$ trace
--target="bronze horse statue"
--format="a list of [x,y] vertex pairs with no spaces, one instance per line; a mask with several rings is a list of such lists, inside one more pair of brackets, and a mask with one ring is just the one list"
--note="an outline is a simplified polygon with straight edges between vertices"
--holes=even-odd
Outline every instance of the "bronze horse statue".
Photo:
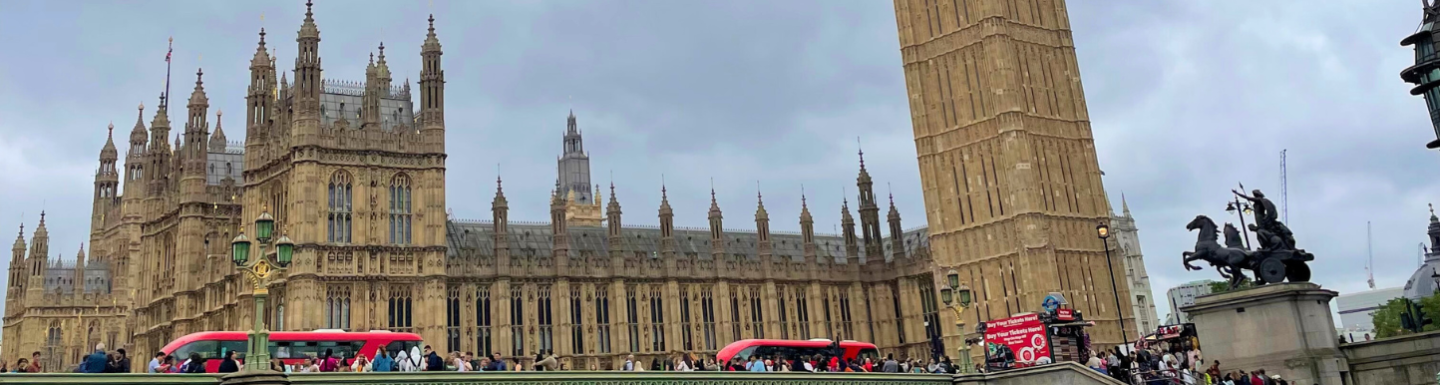
[[1208,262],[1218,270],[1223,277],[1228,278],[1231,288],[1237,287],[1246,277],[1242,269],[1254,269],[1252,253],[1243,247],[1238,230],[1233,226],[1227,223],[1225,229],[1226,245],[1221,245],[1217,240],[1219,233],[1217,226],[1211,219],[1204,215],[1198,215],[1186,226],[1186,230],[1198,230],[1197,241],[1193,251],[1182,252],[1183,264],[1187,270],[1202,270],[1202,268],[1191,265],[1191,261],[1200,260]]

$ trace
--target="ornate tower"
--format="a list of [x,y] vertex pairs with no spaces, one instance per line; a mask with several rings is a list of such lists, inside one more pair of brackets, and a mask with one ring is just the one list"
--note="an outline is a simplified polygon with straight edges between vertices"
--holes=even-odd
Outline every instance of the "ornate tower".
[[867,261],[876,260],[884,261],[881,230],[878,214],[879,209],[873,189],[873,182],[865,167],[862,149],[859,153],[860,169],[857,178],[857,184],[860,204],[859,211],[861,219],[861,230],[863,238],[864,255]]
[[183,166],[181,180],[181,199],[185,202],[199,202],[205,200],[206,172],[207,155],[209,147],[209,131],[207,118],[209,105],[208,98],[203,86],[203,70],[197,70],[197,79],[187,107],[187,119],[185,125],[183,148],[179,149]]
[[298,46],[294,72],[296,79],[292,90],[294,117],[292,121],[291,135],[296,146],[311,144],[318,140],[320,128],[320,96],[322,92],[321,59],[319,53],[320,33],[313,17],[313,2],[306,1],[307,10],[296,40]]
[[223,131],[221,123],[222,111],[217,110],[216,115],[215,113],[217,119],[215,129],[210,136],[208,144],[208,152],[213,153],[224,153],[227,146],[227,139]]
[[725,253],[723,219],[722,213],[718,205],[714,189],[711,189],[712,200],[708,215],[710,234],[711,252],[715,259],[719,260]]
[[812,264],[816,262],[817,249],[814,240],[814,222],[811,213],[809,212],[806,197],[802,189],[802,209],[799,218],[802,239],[803,255],[804,261],[808,264]]
[[495,196],[492,201],[492,212],[495,252],[496,264],[502,269],[508,269],[510,256],[509,249],[508,224],[508,201],[504,195],[503,190],[503,183],[500,177],[497,175],[497,187]]
[[772,244],[770,238],[770,231],[768,213],[763,205],[763,195],[757,190],[757,207],[755,215],[758,253],[764,260],[771,255],[772,249]]
[[557,161],[559,175],[562,191],[567,194],[573,192],[577,203],[582,204],[593,204],[595,197],[589,192],[591,176],[588,154],[584,151],[583,140],[572,110],[567,119],[567,127],[563,137],[563,153]]
[[887,216],[889,227],[892,252],[892,259],[898,260],[905,257],[906,253],[903,237],[904,231],[901,224],[901,217],[894,203],[893,194],[889,195],[889,210]]
[[429,19],[430,26],[421,50],[422,62],[422,71],[420,76],[421,106],[421,131],[427,142],[438,146],[437,151],[444,152],[444,132],[445,128],[444,113],[444,72],[441,66],[441,58],[442,54],[441,45],[435,33],[434,18],[432,14]]
[[40,220],[31,238],[30,254],[27,260],[29,264],[28,270],[30,274],[26,285],[27,291],[27,303],[31,300],[38,300],[44,289],[44,278],[49,267],[48,252],[48,231],[45,225],[45,214],[42,210]]
[[250,63],[250,82],[247,88],[246,104],[245,139],[245,152],[244,165],[257,165],[263,163],[264,144],[270,133],[275,117],[271,115],[274,111],[276,102],[279,96],[276,84],[274,61],[266,51],[265,34],[263,27],[259,33],[259,41],[254,55]]
[[[1098,324],[1091,332],[1097,346],[1119,345],[1122,339],[1117,323],[1122,317],[1131,318],[1131,306],[1105,306],[1102,298],[1130,298],[1127,288],[1102,277],[1094,280],[1088,271],[1106,271],[1104,245],[1094,235],[1096,224],[1110,219],[1064,0],[1038,3],[1018,0],[939,2],[920,0],[894,0],[898,33],[910,106],[935,268],[942,272],[954,268],[979,300],[965,320],[968,325],[1033,309],[1048,293],[1059,292],[1072,299],[1072,305]],[[955,328],[941,328],[948,341],[959,341],[962,333]],[[1134,322],[1126,320],[1129,335],[1135,335]]]
[[[848,197],[842,200],[842,216],[841,227],[843,234],[843,238],[847,260],[852,260],[857,259],[860,252],[860,248],[855,231],[855,223],[848,206]],[[868,264],[877,262],[876,258],[867,258],[864,262]],[[878,262],[883,263],[883,259],[879,259]]]
[[6,283],[8,287],[6,299],[6,315],[13,314],[15,310],[20,310],[19,301],[11,301],[23,297],[28,279],[27,268],[25,257],[26,246],[23,234],[24,227],[22,223],[19,228],[19,232],[12,246],[12,252],[8,277]]
[[1426,102],[1436,139],[1427,144],[1427,148],[1432,149],[1440,148],[1440,87],[1437,87],[1433,71],[1440,67],[1440,57],[1437,52],[1440,47],[1440,28],[1435,27],[1440,20],[1440,3],[1426,0],[1422,1],[1423,17],[1419,29],[1399,42],[1403,46],[1414,46],[1415,54],[1415,64],[1401,71],[1402,80],[1415,85],[1410,91],[1410,95],[1422,95]]
[[147,129],[143,121],[144,106],[142,102],[138,107],[138,113],[136,122],[130,134],[125,163],[126,170],[125,175],[126,180],[123,186],[124,191],[122,195],[126,204],[124,211],[127,216],[134,214],[138,215],[140,209],[138,199],[145,193],[141,181],[143,179],[146,166]]
[[606,207],[607,227],[607,236],[613,238],[622,236],[623,229],[621,216],[622,212],[621,207],[616,197],[613,181],[610,185],[610,199]]
[[114,125],[110,124],[107,128],[107,139],[100,152],[99,163],[95,177],[92,207],[91,232],[92,244],[104,227],[105,216],[113,206],[119,203],[119,181],[120,177],[116,166],[118,162],[118,152],[113,140]]
[[1125,197],[1122,192],[1122,215],[1111,214],[1111,227],[1125,273],[1126,286],[1131,294],[1132,308],[1138,330],[1144,331],[1155,330],[1160,324],[1154,302],[1151,296],[1152,291],[1141,248],[1135,219],[1132,215]]

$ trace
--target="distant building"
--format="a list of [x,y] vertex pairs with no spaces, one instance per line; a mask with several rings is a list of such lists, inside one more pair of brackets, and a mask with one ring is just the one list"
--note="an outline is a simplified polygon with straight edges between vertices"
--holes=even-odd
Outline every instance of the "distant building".
[[1166,325],[1186,323],[1191,321],[1184,312],[1178,309],[1185,306],[1193,305],[1196,297],[1206,295],[1211,293],[1210,284],[1214,281],[1206,280],[1191,282],[1172,288],[1167,291],[1168,300],[1170,304],[1171,312],[1166,321]]
[[1358,292],[1341,294],[1336,300],[1341,320],[1342,328],[1345,332],[1362,333],[1373,332],[1374,328],[1372,317],[1373,313],[1381,306],[1392,299],[1398,298],[1403,295],[1403,289],[1399,287],[1375,289]]
[[1129,290],[1136,327],[1142,336],[1154,331],[1160,326],[1147,271],[1145,265],[1139,239],[1138,228],[1122,193],[1122,215],[1111,214],[1112,229],[1124,271],[1124,278]]
[[1429,241],[1429,246],[1426,250],[1424,262],[1412,275],[1404,287],[1404,296],[1411,299],[1416,300],[1436,294],[1440,289],[1440,218],[1436,217],[1432,204],[1430,220],[1427,231],[1427,237]]

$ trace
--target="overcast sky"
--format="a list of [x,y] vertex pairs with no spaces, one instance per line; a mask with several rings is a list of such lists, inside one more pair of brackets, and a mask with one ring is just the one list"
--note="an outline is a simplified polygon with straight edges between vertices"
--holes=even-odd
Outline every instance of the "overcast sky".
[[[505,177],[512,219],[544,221],[567,111],[573,109],[583,130],[596,184],[614,180],[628,223],[654,224],[663,174],[679,226],[704,226],[712,180],[729,228],[752,228],[757,181],[776,230],[798,230],[799,195],[804,184],[819,232],[834,232],[842,195],[855,196],[857,136],[880,195],[892,192],[909,229],[925,221],[891,1],[451,1],[321,2],[315,8],[326,78],[363,81],[367,55],[383,40],[395,82],[417,78],[426,14],[434,12],[447,76],[448,205],[458,218],[488,218],[497,170]],[[1068,6],[1106,187],[1117,209],[1123,191],[1138,223],[1155,294],[1186,281],[1216,278],[1212,272],[1183,272],[1178,257],[1196,238],[1182,228],[1197,213],[1231,220],[1222,209],[1237,181],[1279,197],[1279,152],[1289,149],[1289,222],[1301,246],[1317,255],[1314,281],[1343,293],[1365,289],[1366,221],[1373,221],[1377,284],[1399,287],[1414,269],[1427,220],[1426,203],[1440,198],[1440,153],[1422,148],[1433,136],[1421,98],[1409,96],[1397,72],[1412,63],[1413,54],[1397,42],[1415,30],[1422,12],[1414,1],[1192,1],[1116,2],[1070,0]],[[259,28],[266,27],[281,70],[293,69],[295,35],[305,10],[300,1],[201,2],[173,1],[71,3],[5,0],[0,6],[0,37],[5,37],[0,76],[0,230],[5,246],[23,217],[28,239],[41,209],[47,210],[52,252],[70,260],[88,236],[93,178],[107,123],[114,122],[121,153],[142,101],[147,125],[164,84],[166,38],[175,37],[171,121],[180,123],[197,67],[203,67],[212,111],[229,110],[223,124],[231,140],[241,140],[244,90]]]

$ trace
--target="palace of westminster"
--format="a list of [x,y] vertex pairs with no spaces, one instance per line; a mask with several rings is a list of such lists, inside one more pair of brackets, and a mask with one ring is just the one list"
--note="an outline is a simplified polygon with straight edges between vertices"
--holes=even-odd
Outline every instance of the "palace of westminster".
[[[243,147],[227,142],[218,111],[211,129],[208,100],[199,71],[176,141],[171,144],[170,100],[163,94],[147,127],[142,104],[122,160],[112,137],[101,148],[95,181],[88,256],[83,247],[72,263],[51,255],[43,213],[27,245],[23,224],[12,249],[0,357],[11,359],[41,351],[48,371],[75,364],[99,342],[146,358],[174,338],[199,331],[248,330],[254,313],[250,287],[230,259],[230,241],[265,211],[295,243],[294,263],[270,284],[264,319],[271,331],[331,330],[415,332],[440,351],[467,351],[525,359],[552,348],[571,368],[612,367],[630,353],[646,358],[678,351],[711,353],[735,340],[749,338],[801,339],[838,338],[869,341],[898,356],[928,357],[934,343],[957,348],[976,323],[1038,308],[1039,296],[1015,294],[1033,283],[1016,277],[1016,266],[979,264],[976,276],[966,267],[966,281],[976,288],[977,303],[963,333],[937,298],[945,269],[931,257],[929,226],[905,231],[892,199],[884,217],[861,153],[857,183],[858,223],[845,202],[839,236],[816,235],[809,207],[802,196],[798,233],[772,232],[762,197],[757,196],[753,231],[728,230],[712,193],[707,228],[678,228],[663,187],[660,202],[627,206],[641,218],[658,218],[658,226],[622,216],[622,198],[591,183],[588,156],[573,112],[568,118],[548,222],[511,222],[503,186],[498,178],[489,221],[449,219],[446,209],[445,80],[434,17],[422,45],[418,89],[393,85],[383,46],[367,68],[364,83],[321,79],[320,32],[308,3],[291,82],[268,50],[263,28],[249,68]],[[1125,317],[1133,332],[1157,327],[1134,224],[1127,208],[1114,216],[1118,264],[1128,284],[1118,290],[1134,304]],[[1077,274],[1094,293],[1060,290],[1100,326],[1115,320],[1104,263],[1087,260],[1091,271]],[[1096,329],[1097,338],[1119,341],[1117,333]]]

